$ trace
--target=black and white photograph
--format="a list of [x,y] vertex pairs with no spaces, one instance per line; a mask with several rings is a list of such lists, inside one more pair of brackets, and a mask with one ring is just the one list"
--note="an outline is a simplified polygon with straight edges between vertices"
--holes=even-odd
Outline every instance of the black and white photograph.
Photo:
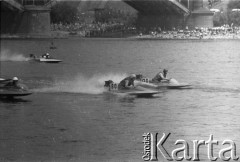
[[240,0],[0,0],[1,7],[0,64],[0,162],[142,162],[146,161],[175,162],[180,161],[184,162],[195,161],[206,162],[217,161],[240,162]]

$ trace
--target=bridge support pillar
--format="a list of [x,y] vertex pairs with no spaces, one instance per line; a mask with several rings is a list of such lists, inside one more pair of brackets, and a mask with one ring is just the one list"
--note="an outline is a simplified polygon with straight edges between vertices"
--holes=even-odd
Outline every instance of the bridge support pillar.
[[25,10],[22,14],[21,22],[19,27],[16,33],[17,34],[27,37],[50,37],[50,9],[44,6],[24,6]]
[[213,14],[211,13],[208,14],[204,13],[194,13],[193,15],[193,13],[187,18],[187,22],[186,25],[191,29],[195,28],[196,27],[200,27],[209,28],[213,27]]
[[190,28],[201,27],[213,27],[213,13],[207,8],[208,4],[208,1],[204,0],[192,0],[192,11],[190,15],[187,19],[186,21],[186,25]]

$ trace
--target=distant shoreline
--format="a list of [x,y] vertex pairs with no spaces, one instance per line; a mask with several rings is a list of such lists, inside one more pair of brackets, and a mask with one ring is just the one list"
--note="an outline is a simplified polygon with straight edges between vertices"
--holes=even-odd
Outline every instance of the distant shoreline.
[[238,40],[240,39],[240,35],[234,36],[221,36],[223,37],[219,36],[203,37],[202,38],[194,37],[185,38],[187,37],[181,38],[166,38],[158,37],[154,37],[150,35],[145,35],[143,36],[136,36],[135,39],[142,40]]
[[61,32],[53,32],[52,31],[51,36],[42,36],[20,35],[14,35],[4,34],[0,36],[0,39],[5,40],[20,40],[25,39],[23,40],[32,39],[66,39],[70,38],[89,39],[93,39],[100,38],[105,39],[103,38],[110,39],[124,39],[143,40],[239,40],[240,38],[240,34],[221,35],[205,36],[201,37],[203,38],[195,37],[181,37],[183,38],[178,37],[176,38],[170,37],[164,36],[166,37],[160,36],[154,36],[149,34],[140,36],[138,35],[126,35],[120,36],[120,37],[113,34],[111,35],[106,36],[86,37],[78,34],[74,35],[68,34],[71,32],[65,32],[59,31]]

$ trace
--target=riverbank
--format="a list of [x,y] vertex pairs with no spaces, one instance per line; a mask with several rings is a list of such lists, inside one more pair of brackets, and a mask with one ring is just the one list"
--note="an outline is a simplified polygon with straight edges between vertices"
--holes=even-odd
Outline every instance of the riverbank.
[[130,37],[133,38],[143,40],[202,40],[200,39],[208,40],[223,39],[223,40],[230,39],[228,40],[234,39],[232,40],[240,39],[240,34],[235,35],[237,34],[220,35],[215,35],[199,36],[189,36],[181,35],[183,36],[166,35],[153,35],[155,36],[148,34],[150,35],[143,35],[139,36],[141,35]]
[[57,31],[52,31],[50,35],[51,36],[27,35],[19,35],[13,34],[15,35],[5,34],[1,34],[0,39],[52,39],[65,39],[74,37],[75,38],[90,38],[88,39],[95,38],[127,38],[131,39],[150,40],[197,40],[204,39],[208,40],[217,39],[232,39],[237,40],[235,39],[240,39],[240,33],[231,33],[211,34],[194,34],[171,32],[164,32],[156,34],[142,34],[138,35],[130,33],[118,32],[111,33],[107,33],[103,35],[89,36],[83,35],[85,34],[81,32],[77,32]]
[[0,39],[42,39],[57,38],[68,38],[69,36],[69,32],[61,31],[57,31],[59,32],[52,32],[48,35],[50,36],[42,35],[36,35],[20,34],[2,34],[0,35]]

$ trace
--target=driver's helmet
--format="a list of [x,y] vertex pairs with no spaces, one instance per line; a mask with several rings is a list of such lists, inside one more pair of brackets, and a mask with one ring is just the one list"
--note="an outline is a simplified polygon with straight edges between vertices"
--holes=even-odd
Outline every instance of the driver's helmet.
[[18,81],[18,78],[17,77],[13,77],[12,81],[13,80],[14,81]]
[[169,71],[166,69],[164,69],[163,72],[166,73]]
[[49,53],[46,53],[46,56],[49,56]]
[[132,79],[136,79],[136,74],[131,74],[130,77]]

